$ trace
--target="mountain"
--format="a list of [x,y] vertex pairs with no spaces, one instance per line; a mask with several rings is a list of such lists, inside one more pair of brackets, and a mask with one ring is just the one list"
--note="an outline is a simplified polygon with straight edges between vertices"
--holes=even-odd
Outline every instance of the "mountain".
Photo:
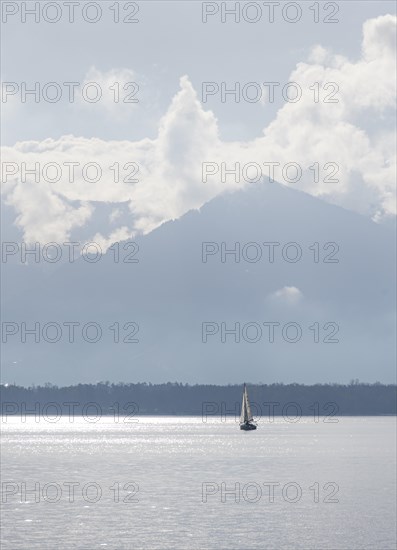
[[[296,381],[306,383],[334,381],[346,382],[353,378],[394,382],[395,276],[395,241],[393,227],[377,224],[367,218],[269,181],[264,181],[237,192],[223,194],[203,206],[136,239],[138,263],[114,262],[114,251],[110,250],[95,264],[82,258],[73,263],[47,264],[41,280],[29,276],[31,266],[25,266],[24,281],[6,276],[15,268],[10,261],[4,265],[3,322],[14,322],[17,333],[9,336],[3,346],[3,381],[29,384],[48,381],[61,384],[107,380],[160,382],[170,380],[205,383]],[[47,322],[59,323],[59,341],[52,343],[44,341],[42,331],[37,344],[29,334],[25,343],[21,342],[21,322],[40,324],[41,330]],[[88,322],[98,323],[103,334],[95,344],[84,341],[81,328]],[[68,341],[68,329],[64,322],[78,322],[74,343]],[[128,334],[139,343],[114,342],[116,326],[119,322],[120,340]],[[240,323],[240,343],[232,333],[222,335],[222,322],[227,330]],[[239,261],[231,254],[221,257],[222,246],[230,249],[240,246]],[[274,262],[269,261],[269,246],[262,243],[274,243]],[[203,323],[216,334],[207,334],[207,341],[203,342]],[[47,340],[57,337],[55,328],[48,326]],[[274,342],[269,341],[269,322],[274,323]],[[120,242],[121,259],[134,248],[124,249]],[[202,258],[204,242],[208,252],[220,251]],[[87,327],[87,338],[93,338],[95,329]],[[301,258],[294,262],[295,253],[301,253]]]

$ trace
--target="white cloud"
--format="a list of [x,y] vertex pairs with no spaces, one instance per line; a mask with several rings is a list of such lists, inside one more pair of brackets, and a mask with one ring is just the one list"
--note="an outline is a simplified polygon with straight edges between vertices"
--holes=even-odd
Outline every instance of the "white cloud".
[[[298,162],[304,170],[302,179],[297,183],[285,183],[276,170],[276,179],[293,187],[380,220],[385,216],[395,214],[395,132],[386,125],[386,119],[395,107],[394,84],[396,53],[394,37],[396,18],[388,14],[365,22],[363,29],[362,56],[356,63],[316,45],[306,63],[298,63],[288,80],[296,82],[305,90],[314,83],[336,82],[339,86],[338,103],[314,103],[312,94],[305,93],[299,102],[285,104],[259,138],[245,142],[222,142],[219,137],[217,120],[212,112],[204,110],[187,76],[181,77],[180,88],[160,122],[157,138],[132,142],[91,139],[69,135],[56,140],[50,138],[41,142],[27,141],[3,149],[3,160],[9,162],[34,164],[78,162],[75,181],[70,183],[65,170],[57,183],[35,182],[31,175],[24,184],[17,175],[2,186],[7,202],[15,208],[17,215],[16,223],[24,230],[24,239],[44,241],[64,239],[88,221],[94,210],[93,202],[128,203],[131,213],[131,225],[111,229],[111,235],[102,235],[103,229],[98,227],[98,236],[106,246],[114,236],[132,235],[137,231],[147,232],[168,219],[177,218],[190,209],[198,207],[225,190],[233,190],[250,184],[243,180],[236,183],[232,177],[222,183],[219,173],[202,183],[202,162],[225,162],[228,167],[238,161],[243,165],[248,162],[278,162],[282,166],[290,162]],[[318,184],[313,181],[313,172],[308,168],[315,163],[338,163],[337,182],[323,182],[325,172]],[[101,80],[104,87],[112,84],[114,80],[133,79],[136,74],[126,69],[101,73],[92,68],[86,79]],[[102,176],[97,183],[85,181],[80,168],[88,162],[97,162],[102,168]],[[132,164],[139,164],[138,182],[131,181]],[[114,162],[119,163],[119,183],[114,180]],[[115,104],[104,105],[111,112]],[[115,222],[118,218],[114,212],[110,221]]]
[[301,302],[303,298],[303,294],[297,287],[293,286],[285,286],[270,295],[270,298],[275,301],[288,305],[295,305]]
[[124,226],[110,233],[109,237],[105,237],[100,233],[96,233],[93,237],[91,241],[99,245],[101,252],[105,252],[113,243],[122,241],[127,240],[132,236],[131,230]]
[[216,195],[219,191],[210,185],[204,185],[201,181],[202,161],[213,157],[222,158],[222,144],[219,139],[216,119],[210,111],[204,111],[188,78],[185,76],[180,79],[180,90],[173,99],[169,109],[160,122],[158,137],[146,152],[144,162],[146,174],[135,188],[131,208],[138,218],[136,226],[139,230],[148,231],[166,219],[177,218],[191,208],[197,208]]
[[6,203],[14,206],[17,212],[15,224],[24,231],[24,239],[28,242],[61,242],[69,238],[73,229],[84,226],[91,216],[94,209],[88,201],[79,201],[77,205],[71,203],[43,184],[36,184],[32,186],[27,183],[20,185],[15,185],[12,190],[7,196]]
[[[142,89],[145,83],[144,77],[127,68],[115,68],[108,71],[100,71],[95,67],[91,67],[86,74],[80,86],[90,100],[85,99],[83,92],[77,95],[80,106],[98,111],[99,114],[103,111],[117,119],[130,116],[134,113],[142,98]],[[92,99],[97,97],[98,93],[98,101],[91,102]]]
[[115,223],[117,219],[121,216],[122,212],[121,209],[117,208],[115,210],[114,208],[109,216],[109,220],[111,223]]

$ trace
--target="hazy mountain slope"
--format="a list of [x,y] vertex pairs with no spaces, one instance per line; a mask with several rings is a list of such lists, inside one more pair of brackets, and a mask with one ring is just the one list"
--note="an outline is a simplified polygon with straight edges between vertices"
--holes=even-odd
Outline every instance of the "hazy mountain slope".
[[[394,271],[395,259],[390,256],[394,240],[393,228],[379,225],[368,219],[280,185],[266,182],[236,193],[226,194],[211,201],[199,211],[193,211],[139,239],[139,263],[114,263],[111,250],[99,263],[89,264],[81,258],[76,264],[54,265],[40,285],[35,282],[30,291],[19,293],[10,287],[10,295],[18,296],[4,304],[3,320],[39,322],[57,321],[97,322],[104,331],[100,341],[94,344],[82,341],[80,330],[75,343],[69,343],[66,327],[59,342],[21,343],[19,335],[10,337],[3,351],[4,376],[23,382],[39,381],[66,382],[84,380],[174,380],[207,382],[295,380],[305,382],[336,380],[343,381],[358,377],[364,380],[393,381]],[[202,322],[226,323],[231,329],[235,322],[260,324],[262,336],[256,343],[243,341],[236,343],[230,334],[222,344],[219,333],[202,343]],[[303,337],[296,343],[284,342],[278,328],[274,343],[269,343],[267,329],[262,322],[299,323]],[[108,328],[114,321],[139,323],[138,343],[113,343],[113,331]],[[228,255],[222,263],[220,252],[202,261],[202,242],[225,243],[229,250],[240,242],[240,262]],[[294,264],[283,259],[281,252],[283,245],[296,242],[302,250],[302,259]],[[338,343],[323,343],[330,330],[323,332],[323,324],[329,321],[339,324]],[[323,244],[333,242],[340,248],[331,259],[338,259],[339,263],[324,263],[324,256],[335,251],[335,244],[323,251]],[[268,260],[269,249],[263,246],[264,242],[278,242],[273,263]],[[314,332],[308,328],[315,322],[321,327],[319,344],[313,342]],[[313,243],[319,243],[319,263],[314,262]],[[246,260],[253,257],[257,249],[262,251],[262,258],[255,263]],[[299,291],[279,291],[285,287],[296,287]],[[246,243],[257,243],[249,248],[243,248]],[[288,251],[293,258],[294,248],[290,247]]]

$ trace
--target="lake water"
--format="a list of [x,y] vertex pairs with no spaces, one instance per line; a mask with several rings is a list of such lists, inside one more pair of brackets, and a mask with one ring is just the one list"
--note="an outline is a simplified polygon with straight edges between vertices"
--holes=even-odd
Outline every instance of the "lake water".
[[395,472],[396,422],[392,417],[341,417],[337,423],[315,422],[311,417],[292,423],[280,418],[271,423],[263,421],[255,432],[241,432],[232,417],[226,422],[214,418],[207,422],[192,417],[141,417],[137,423],[116,422],[111,418],[102,418],[97,424],[80,417],[71,422],[66,416],[56,423],[30,418],[25,422],[15,417],[2,423],[3,440],[2,481],[2,549],[176,549],[300,549],[387,550],[396,548],[396,476]]

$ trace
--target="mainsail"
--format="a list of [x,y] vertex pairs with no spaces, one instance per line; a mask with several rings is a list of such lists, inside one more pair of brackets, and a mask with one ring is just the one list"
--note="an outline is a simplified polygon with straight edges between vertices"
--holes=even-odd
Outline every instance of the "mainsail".
[[240,420],[241,423],[244,423],[251,422],[253,419],[250,407],[247,390],[245,383],[244,385],[244,389],[243,393],[242,406]]

